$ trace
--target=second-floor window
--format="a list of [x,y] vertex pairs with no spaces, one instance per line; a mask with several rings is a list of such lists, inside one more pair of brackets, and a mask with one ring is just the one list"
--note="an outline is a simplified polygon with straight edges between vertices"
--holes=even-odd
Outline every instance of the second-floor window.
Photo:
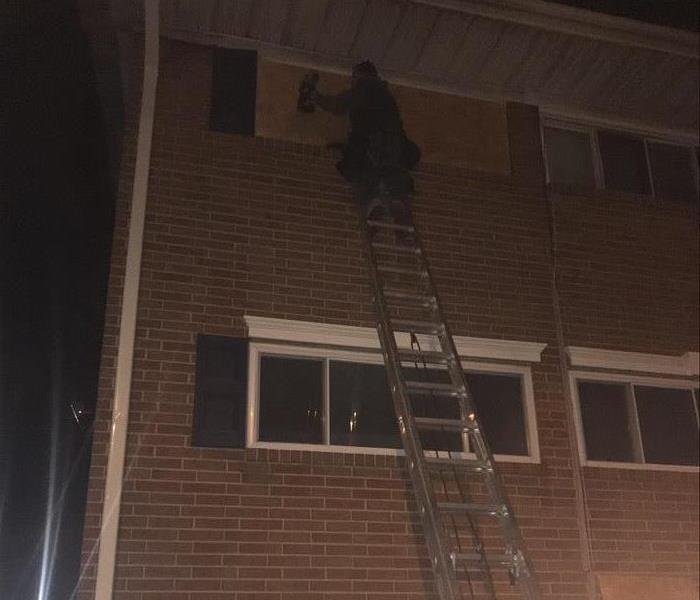
[[662,200],[676,200],[695,204],[698,199],[698,160],[696,148],[618,131],[613,131],[584,126],[545,122],[543,133],[548,180],[554,188],[566,190],[591,190],[596,188],[653,196]]

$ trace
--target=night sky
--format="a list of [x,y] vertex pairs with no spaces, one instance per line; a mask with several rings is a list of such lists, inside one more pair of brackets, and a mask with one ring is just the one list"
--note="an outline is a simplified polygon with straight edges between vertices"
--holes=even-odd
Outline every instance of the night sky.
[[[70,405],[94,409],[113,217],[115,187],[109,173],[106,131],[119,130],[115,123],[105,123],[102,114],[114,114],[100,105],[90,51],[72,1],[25,0],[0,8],[0,86],[0,290],[0,596],[3,600],[70,599],[78,575],[85,496],[91,438],[91,418],[76,423]],[[698,32],[698,1],[600,0],[558,0],[566,4]]]
[[654,24],[697,32],[700,28],[700,2],[696,0],[553,0],[557,3],[590,10],[616,16],[626,17]]
[[0,422],[0,597],[4,600],[69,599],[78,574],[86,481],[91,437],[90,418],[76,423],[70,406],[94,407],[113,207],[113,188],[108,176],[105,145],[89,51],[75,11],[69,3],[26,2],[11,8],[13,19],[4,20],[0,73],[4,79],[0,104],[0,191]]

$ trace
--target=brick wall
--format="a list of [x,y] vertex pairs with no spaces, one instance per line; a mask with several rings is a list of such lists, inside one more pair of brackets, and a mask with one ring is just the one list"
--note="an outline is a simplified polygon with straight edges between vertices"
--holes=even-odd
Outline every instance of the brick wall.
[[[316,147],[207,132],[210,52],[204,47],[164,43],[159,87],[147,215],[125,477],[115,584],[117,600],[276,600],[291,599],[414,600],[432,598],[430,572],[403,462],[394,457],[281,451],[200,449],[190,447],[196,333],[243,335],[243,314],[369,326],[372,322],[370,296],[355,214],[347,187],[334,172],[334,156]],[[547,597],[582,600],[585,596],[564,390],[553,310],[549,209],[542,191],[529,182],[437,165],[423,165],[418,173],[415,212],[448,319],[455,334],[546,342],[542,362],[532,367],[542,465],[503,465],[504,478]],[[659,549],[674,555],[664,572],[674,575],[691,575],[698,543],[685,524],[697,510],[668,516],[660,527],[660,509],[697,503],[697,474],[586,472],[596,565],[602,571],[623,572],[632,564],[647,563]],[[556,205],[564,288],[562,292],[567,344],[586,336],[586,345],[638,350],[647,339],[646,351],[690,350],[676,320],[663,315],[677,314],[694,301],[685,282],[677,294],[665,293],[643,309],[654,318],[654,335],[638,330],[630,337],[610,335],[611,329],[650,320],[607,305],[618,288],[583,301],[579,288],[581,266],[604,260],[606,272],[631,273],[630,265],[612,259],[618,250],[612,243],[598,246],[576,229],[579,209],[594,229],[596,210],[619,211],[622,227],[626,208],[574,198]],[[85,536],[81,598],[92,598],[113,377],[132,156],[127,151],[117,226]],[[646,276],[612,278],[620,288],[652,285],[657,251],[647,245],[644,254],[626,253],[627,261],[642,260]],[[655,207],[654,217],[664,222],[676,253],[687,250],[672,232],[687,222],[665,207]],[[628,514],[605,514],[605,501],[614,494],[617,511],[628,505]],[[583,308],[589,328],[577,325]],[[654,336],[665,338],[661,346],[651,346]],[[669,546],[658,546],[670,534]],[[681,546],[693,551],[681,557]]]
[[[644,198],[621,194],[601,193],[587,198],[561,195],[552,197],[556,219],[558,278],[566,344],[573,345],[675,355],[698,349],[698,217],[696,208],[678,203],[656,204]],[[591,528],[594,569],[601,573],[647,574],[695,577],[698,571],[698,474],[619,470],[587,467],[584,471]]]

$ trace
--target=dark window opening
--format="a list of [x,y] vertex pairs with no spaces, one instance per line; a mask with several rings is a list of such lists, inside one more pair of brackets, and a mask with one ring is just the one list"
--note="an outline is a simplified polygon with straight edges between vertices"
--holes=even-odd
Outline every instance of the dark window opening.
[[522,399],[521,377],[516,375],[491,374],[483,373],[467,373],[466,377],[476,405],[478,415],[487,440],[493,453],[527,456],[528,452],[526,429]]
[[364,364],[330,360],[330,443],[336,445],[387,448],[400,448],[402,444],[398,430],[392,399],[388,388],[385,369],[383,365]]
[[605,180],[605,188],[612,190],[642,194],[650,194],[649,176],[643,139],[611,131],[598,131],[598,139]]
[[648,149],[651,166],[655,197],[682,201],[690,203],[698,203],[698,194],[696,176],[694,165],[694,159],[690,148],[663,143],[649,142]]
[[544,132],[548,171],[550,182],[553,186],[558,187],[580,189],[595,189],[595,181],[590,134],[586,132],[549,127],[545,127]]
[[692,390],[662,388],[658,387],[636,386],[634,388],[645,460],[646,463],[688,465],[698,465],[698,425]]
[[323,440],[322,427],[324,415],[322,414],[323,384],[323,362],[319,360],[265,356],[261,358],[260,371],[259,440],[266,441],[320,444]]
[[634,416],[626,384],[619,384],[588,382],[579,382],[578,387],[587,456],[589,460],[624,462],[639,462],[636,457],[634,440],[635,432],[633,425]]

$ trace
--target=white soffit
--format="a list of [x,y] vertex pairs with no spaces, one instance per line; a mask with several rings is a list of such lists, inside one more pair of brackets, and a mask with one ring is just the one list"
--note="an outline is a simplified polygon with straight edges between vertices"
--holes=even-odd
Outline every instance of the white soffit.
[[699,372],[700,354],[696,352],[688,352],[679,356],[662,355],[642,353],[606,350],[591,348],[570,346],[566,348],[572,367],[583,367],[603,369],[666,374],[684,376],[697,376]]
[[[698,118],[698,34],[536,0],[242,0],[194,1],[162,0],[162,33],[168,37],[202,44],[254,48],[269,59],[325,70],[347,71],[360,57],[374,60],[383,76],[394,83],[501,102],[510,100],[538,105],[547,111],[566,115],[634,123],[636,128],[655,129],[664,137],[689,136],[697,140]],[[135,3],[133,22],[138,25],[139,2]]]
[[[244,316],[249,338],[352,348],[379,350],[380,346],[377,332],[374,328],[340,325],[252,316]],[[461,336],[453,336],[459,356],[464,357],[535,363],[541,361],[541,355],[547,344],[538,342],[515,341]],[[438,350],[435,340],[432,336],[418,335],[421,346],[427,350]],[[410,347],[409,334],[397,334],[396,339],[399,347]]]

